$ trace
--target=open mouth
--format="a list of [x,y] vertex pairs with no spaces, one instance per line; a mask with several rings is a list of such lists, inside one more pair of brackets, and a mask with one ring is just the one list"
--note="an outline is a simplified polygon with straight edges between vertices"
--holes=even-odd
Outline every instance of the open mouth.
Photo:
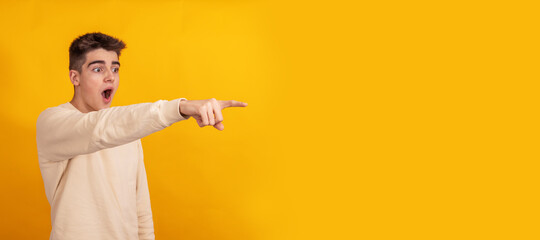
[[113,89],[106,89],[108,90],[104,90],[101,94],[104,98],[106,102],[107,102],[111,100],[112,90]]

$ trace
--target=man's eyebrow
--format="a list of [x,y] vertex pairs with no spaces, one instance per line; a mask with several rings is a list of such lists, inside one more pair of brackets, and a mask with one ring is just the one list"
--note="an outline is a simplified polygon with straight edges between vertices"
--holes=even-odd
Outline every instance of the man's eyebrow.
[[86,66],[89,66],[93,64],[100,63],[101,64],[105,64],[105,61],[101,60],[98,60],[91,62]]
[[[92,62],[91,62],[87,65],[89,66],[93,64],[97,64],[97,63],[101,64],[105,64],[105,61],[101,60],[97,60]],[[115,64],[120,65],[120,62],[116,61],[113,61],[112,64]]]

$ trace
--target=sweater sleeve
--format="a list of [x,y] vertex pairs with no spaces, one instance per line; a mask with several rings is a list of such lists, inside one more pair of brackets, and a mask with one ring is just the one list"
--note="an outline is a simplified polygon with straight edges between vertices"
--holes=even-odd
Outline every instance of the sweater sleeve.
[[139,153],[137,175],[137,183],[136,192],[137,206],[138,228],[138,232],[139,240],[153,240],[155,239],[152,214],[149,191],[146,172],[145,167],[142,146],[139,140],[138,145]]
[[70,159],[78,155],[89,154],[107,148],[119,146],[136,140],[163,129],[179,121],[189,119],[179,113],[179,102],[186,98],[180,98],[172,101],[161,100],[153,103],[144,103],[118,107],[113,107],[87,113],[82,113],[75,109],[56,107],[47,109],[39,115],[36,127],[36,138],[39,158],[51,161],[60,161]]

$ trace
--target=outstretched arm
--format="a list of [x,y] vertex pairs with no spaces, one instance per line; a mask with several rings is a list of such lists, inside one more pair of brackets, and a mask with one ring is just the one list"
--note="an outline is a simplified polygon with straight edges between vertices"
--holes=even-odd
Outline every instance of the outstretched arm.
[[102,149],[119,146],[136,140],[167,127],[176,122],[187,119],[179,113],[179,99],[171,101],[160,100],[154,103],[144,103],[104,109],[87,113],[82,113],[77,110],[57,107],[48,109],[41,113],[37,122],[37,146],[40,159],[46,159],[50,161],[58,161],[70,159],[75,156],[92,153]]
[[247,103],[231,100],[225,101],[213,99],[197,100],[188,100],[183,98],[170,101],[161,100],[154,103],[143,103],[126,106],[109,108],[87,113],[82,113],[75,110],[56,108],[50,108],[41,113],[37,122],[37,144],[39,157],[52,161],[58,161],[70,159],[78,155],[89,154],[107,148],[119,146],[136,140],[163,129],[178,121],[185,120],[192,116],[196,119],[200,127],[211,125],[220,130],[224,130],[222,110],[229,107],[246,107]]

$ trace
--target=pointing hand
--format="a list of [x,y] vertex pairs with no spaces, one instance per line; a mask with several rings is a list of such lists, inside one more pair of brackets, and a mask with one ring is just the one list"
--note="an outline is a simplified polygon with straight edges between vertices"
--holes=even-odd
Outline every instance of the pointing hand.
[[217,100],[214,98],[210,99],[200,100],[184,100],[180,102],[180,113],[184,115],[191,116],[195,118],[200,127],[210,125],[214,126],[217,130],[223,130],[224,126],[222,122],[223,118],[221,111],[222,109],[230,107],[245,107],[249,104],[234,100]]

